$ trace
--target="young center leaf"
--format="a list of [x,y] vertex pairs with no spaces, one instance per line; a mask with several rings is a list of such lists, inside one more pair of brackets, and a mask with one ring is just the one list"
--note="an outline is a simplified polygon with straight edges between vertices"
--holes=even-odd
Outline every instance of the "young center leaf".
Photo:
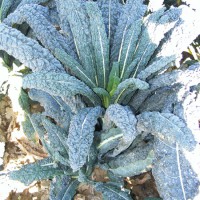
[[145,82],[140,80],[141,79],[130,78],[128,79],[127,79],[119,84],[111,99],[111,103],[122,103],[122,102],[125,98],[125,97],[129,95],[138,89],[143,90],[148,89],[149,85],[149,84]]

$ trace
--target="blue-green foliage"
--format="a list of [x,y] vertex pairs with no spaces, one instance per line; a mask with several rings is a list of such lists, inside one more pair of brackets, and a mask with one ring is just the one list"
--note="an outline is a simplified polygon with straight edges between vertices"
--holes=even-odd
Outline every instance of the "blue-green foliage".
[[114,34],[115,34],[119,18],[120,15],[122,11],[122,4],[118,1],[120,0],[97,0],[97,3],[102,13],[102,15],[104,22],[108,39],[110,44],[110,47],[112,47],[113,42],[114,38]]
[[125,107],[118,104],[116,104],[109,106],[110,107],[106,110],[105,117],[106,123],[111,123],[110,121],[114,122],[115,125],[121,129],[123,135],[120,142],[119,143],[115,149],[114,148],[113,156],[115,156],[119,154],[123,151],[127,149],[131,144],[135,138],[136,138],[137,134],[135,127],[137,121],[135,117],[129,107]]
[[93,142],[95,126],[96,122],[97,124],[97,119],[102,116],[104,110],[100,107],[96,107],[94,108],[85,108],[81,110],[80,111],[77,115],[73,117],[70,125],[68,139],[67,138],[67,142],[69,149],[69,159],[71,168],[75,171],[79,170],[85,163],[86,159],[89,154],[90,148]]
[[31,184],[33,181],[38,180],[42,180],[48,178],[52,178],[56,175],[61,175],[64,173],[63,170],[60,169],[56,167],[52,167],[53,163],[53,160],[49,158],[45,159],[44,159],[32,164],[26,165],[19,170],[11,172],[9,177],[15,180],[18,180],[27,185]]
[[0,10],[0,21],[1,21],[5,18],[6,18],[7,15],[10,8],[14,1],[15,0],[2,0]]
[[75,57],[75,54],[68,44],[66,38],[61,35],[51,23],[46,16],[48,16],[48,9],[42,6],[34,4],[24,4],[26,5],[22,6],[8,16],[4,21],[4,23],[10,26],[14,24],[21,24],[25,22],[30,25],[30,26],[37,38],[42,44],[45,48],[50,50],[52,54],[55,54],[55,49],[57,48],[61,49],[65,51],[70,55]]
[[65,129],[68,129],[70,120],[72,115],[72,112],[69,106],[60,99],[60,98],[52,96],[47,93],[40,90],[32,89],[28,92],[29,96],[32,100],[37,101],[43,106],[45,111],[44,112],[43,114],[46,116],[50,117],[56,121],[59,125]]
[[[191,32],[188,27],[197,22],[196,14],[188,8],[184,7],[180,8],[171,8],[166,11],[164,7],[157,10],[151,14],[146,16],[147,8],[141,0],[130,0],[124,5],[117,1],[108,1],[88,2],[76,0],[70,1],[61,1],[57,0],[56,4],[58,12],[58,17],[60,17],[61,28],[66,27],[64,31],[64,36],[61,34],[52,26],[48,16],[48,7],[43,7],[39,5],[22,3],[15,12],[8,16],[3,22],[9,25],[18,24],[25,22],[29,24],[37,38],[42,44],[47,49],[63,63],[66,69],[93,89],[100,87],[108,91],[110,96],[102,98],[102,104],[106,107],[113,102],[113,95],[117,87],[113,85],[114,88],[108,88],[109,82],[109,74],[112,70],[112,61],[118,61],[119,65],[119,82],[137,76],[143,80],[147,79],[150,75],[158,73],[161,70],[166,68],[168,64],[176,59],[181,49],[186,47],[197,34],[196,28]],[[20,49],[23,43],[16,43],[19,47],[18,51],[11,51],[7,45],[2,41],[1,44],[1,49],[6,51],[34,70],[47,70],[50,67],[45,67],[46,61],[39,61],[37,57],[37,63],[32,64],[36,56],[31,51],[29,45],[26,48]],[[130,88],[122,84],[125,96],[118,103],[122,103],[124,98],[131,92],[125,92]],[[194,19],[192,23],[183,14],[189,12]],[[36,46],[31,39],[25,43],[30,45],[37,47],[38,51],[43,47]],[[180,31],[183,33],[181,37],[185,42],[180,42],[180,38],[178,39]],[[12,29],[9,34],[15,33],[17,31]],[[51,56],[44,52],[45,55],[52,60]],[[43,67],[36,69],[36,67],[43,66]],[[31,59],[31,63],[26,61]],[[58,65],[58,62],[53,65]]]
[[[9,177],[29,184],[33,181],[61,175],[52,186],[50,199],[72,199],[75,194],[79,181],[92,184],[96,189],[102,191],[104,199],[131,199],[129,194],[121,190],[120,185],[116,183],[95,183],[90,177],[94,166],[99,165],[108,170],[110,179],[117,181],[119,177],[137,175],[152,168],[158,189],[162,198],[167,199],[180,199],[194,198],[197,192],[199,180],[186,157],[185,152],[191,153],[195,148],[197,143],[193,134],[193,124],[189,120],[188,113],[193,113],[195,109],[185,109],[185,104],[194,107],[193,100],[198,98],[196,85],[200,83],[199,70],[199,65],[185,71],[165,72],[199,33],[200,19],[196,12],[186,6],[176,8],[172,7],[167,9],[159,4],[159,8],[149,10],[142,0],[127,0],[125,4],[118,0],[99,0],[95,1],[75,0],[57,0],[53,1],[41,0],[21,0],[12,5],[13,1],[1,1],[1,17],[3,21],[0,25],[0,50],[4,51],[5,55],[10,55],[32,70],[30,74],[24,76],[22,85],[23,89],[29,89],[28,94],[23,90],[19,100],[22,107],[26,114],[26,119],[23,124],[24,130],[30,139],[34,139],[37,132],[44,147],[48,153],[49,158],[24,167],[18,171],[12,172]],[[44,112],[35,114],[31,113],[29,97],[43,106]],[[159,94],[167,89],[171,92],[162,93],[167,97],[161,99]],[[122,105],[127,103],[132,98],[132,107]],[[168,176],[163,176],[163,171],[166,167]],[[14,10],[8,17],[9,10]],[[27,28],[20,29],[25,24]],[[175,92],[180,92],[178,98]],[[188,79],[191,75],[193,79]]]
[[[73,186],[73,182],[75,182],[68,176],[58,176],[52,180],[50,191],[49,199],[52,200],[62,200],[67,199],[66,192],[66,191],[68,192],[67,196],[68,194],[68,199],[72,198],[74,196],[75,192],[75,190],[70,193],[69,194],[69,189],[72,184]],[[73,187],[73,189],[75,188],[77,187]],[[78,186],[78,183],[77,184]]]
[[[38,42],[27,37],[26,37],[19,31],[15,29],[10,27],[3,23],[1,23],[0,26],[0,36],[1,40],[0,49],[5,51],[9,54],[13,56],[32,70],[35,71],[43,71],[41,70],[50,71],[64,71],[62,66],[59,62],[59,61],[55,59],[48,49],[43,48]],[[16,48],[11,48],[11,47],[15,47]]]
[[101,184],[97,184],[95,188],[97,191],[101,191],[103,193],[103,197],[106,199],[111,199],[126,200],[130,200],[132,199],[126,190],[125,192],[121,191],[120,185],[115,183],[110,182],[112,183]]
[[64,99],[68,97],[74,96],[78,94],[80,94],[87,97],[92,103],[96,105],[100,104],[100,100],[98,96],[96,96],[92,90],[85,84],[81,81],[70,75],[66,73],[62,73],[50,72],[49,73],[43,72],[37,72],[39,73],[35,73],[27,75],[23,80],[23,88],[31,88],[41,90],[48,93],[53,96],[59,96]]
[[63,197],[67,187],[68,187],[69,184],[71,180],[72,179],[68,176],[58,176],[52,180],[51,185],[49,199],[51,200],[55,200],[62,199],[62,197]]
[[110,71],[109,66],[109,41],[106,34],[105,27],[102,16],[97,4],[93,2],[88,2],[86,5],[86,9],[89,17],[90,19],[90,30],[92,37],[92,42],[94,50],[95,61],[96,67],[97,83],[99,87],[106,88],[107,86],[109,71]]

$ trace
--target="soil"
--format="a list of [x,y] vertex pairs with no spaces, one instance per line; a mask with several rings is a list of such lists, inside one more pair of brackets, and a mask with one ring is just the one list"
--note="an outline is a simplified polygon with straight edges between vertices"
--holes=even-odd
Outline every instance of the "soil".
[[[25,185],[17,181],[10,180],[7,175],[7,172],[18,169],[23,165],[31,163],[37,160],[47,156],[47,155],[43,150],[42,146],[37,145],[32,143],[27,140],[20,126],[20,121],[21,113],[17,112],[13,112],[11,102],[8,97],[4,97],[0,102],[0,141],[1,147],[0,160],[3,162],[0,170],[0,199],[3,200],[48,200],[50,181],[35,182],[28,186]],[[1,156],[3,154],[3,159]]]
[[[34,143],[29,141],[24,134],[22,129],[19,123],[23,120],[22,113],[13,111],[11,102],[8,97],[4,97],[0,102],[0,170],[0,200],[48,200],[50,184],[50,181],[46,180],[46,181],[33,182],[31,185],[27,186],[17,181],[10,180],[7,175],[7,172],[18,169],[22,166],[36,161],[37,160],[47,157],[47,154],[44,150],[40,143]],[[159,197],[153,178],[151,173],[145,173],[141,175],[134,177],[124,179],[124,184],[127,189],[130,189],[133,199],[138,200],[142,200],[146,197]],[[101,200],[102,196],[101,193],[97,192],[89,185],[81,184],[78,189],[76,194],[74,198],[76,200]],[[96,181],[100,181],[104,182],[108,181],[108,178],[106,172],[96,167],[91,178]],[[32,109],[39,109],[41,112],[41,108],[34,105]]]

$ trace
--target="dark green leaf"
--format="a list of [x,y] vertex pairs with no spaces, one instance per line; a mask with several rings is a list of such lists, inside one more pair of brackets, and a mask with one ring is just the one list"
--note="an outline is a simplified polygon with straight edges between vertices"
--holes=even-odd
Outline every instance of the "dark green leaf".
[[87,97],[88,99],[96,105],[100,104],[100,100],[90,88],[85,84],[81,81],[76,78],[65,73],[61,73],[49,72],[50,73],[42,72],[35,72],[24,77],[23,82],[23,87],[26,88],[32,88],[41,90],[46,92],[53,96],[59,96],[64,99],[65,98],[71,97],[80,94]]
[[71,181],[71,180],[70,176],[62,175],[64,176],[58,176],[54,178],[51,182],[50,190],[49,199],[52,200],[61,200],[65,193],[66,189],[70,183]]
[[115,156],[119,154],[123,151],[127,149],[131,144],[138,134],[135,127],[137,121],[135,116],[131,110],[128,106],[122,106],[118,104],[112,104],[114,105],[110,105],[106,111],[104,118],[106,123],[114,122],[116,126],[122,130],[122,133],[123,135],[119,143],[115,149],[113,153],[113,156]]
[[98,86],[103,88],[106,89],[108,80],[109,66],[109,43],[106,32],[105,27],[102,16],[101,11],[100,11],[96,2],[93,2],[89,1],[91,2],[86,2],[86,7],[90,20],[90,29],[92,38],[92,42],[94,50],[95,57],[96,63],[96,68],[97,76]]
[[70,125],[68,139],[67,141],[69,149],[69,159],[71,168],[75,171],[79,170],[86,162],[86,159],[89,154],[89,151],[93,142],[93,138],[95,129],[95,126],[97,122],[97,119],[103,114],[103,110],[102,108],[98,106],[99,107],[89,108],[85,108],[79,111],[79,113],[73,117]]
[[58,175],[64,174],[64,171],[59,168],[55,167],[52,159],[48,158],[39,161],[35,163],[26,165],[21,168],[21,169],[16,171],[12,171],[9,175],[9,176],[11,179],[20,181],[26,185],[28,185],[32,183],[33,181],[38,180],[36,181],[40,180],[52,178]]
[[149,85],[149,84],[145,82],[140,80],[141,79],[130,78],[128,79],[127,79],[119,84],[116,90],[111,99],[111,103],[121,103],[124,99],[126,96],[135,91],[138,89],[143,90],[148,89]]
[[26,92],[22,89],[21,90],[20,95],[18,101],[19,99],[19,103],[22,108],[26,113],[30,113],[30,107],[29,98]]
[[92,88],[96,87],[96,84],[93,76],[92,78],[89,73],[81,66],[81,64],[76,61],[73,57],[69,55],[64,51],[61,49],[55,49],[55,56],[64,64],[66,68],[71,70],[73,74],[85,83]]
[[102,132],[101,135],[101,140],[97,148],[98,148],[100,154],[104,154],[113,149],[117,146],[120,140],[123,136],[123,134],[120,128],[111,128],[111,129],[105,132]]
[[61,199],[58,200],[72,200],[75,194],[76,194],[76,190],[79,184],[80,184],[78,180],[72,180],[67,186],[67,187],[63,196],[59,198]]
[[154,156],[154,152],[152,150],[148,155],[146,159],[144,160],[139,160],[133,163],[128,164],[125,166],[119,167],[114,169],[110,169],[110,171],[116,175],[123,177],[129,177],[133,176],[138,175],[145,172],[150,170],[152,168],[152,164]]
[[95,187],[96,190],[102,192],[103,196],[103,199],[108,200],[132,200],[131,196],[127,193],[129,192],[122,191],[122,189],[120,185],[115,183],[99,183],[101,184],[97,184]]
[[33,125],[30,119],[30,115],[29,114],[25,114],[25,121],[22,122],[22,127],[24,132],[28,139],[32,141],[36,141],[36,131],[33,126]]

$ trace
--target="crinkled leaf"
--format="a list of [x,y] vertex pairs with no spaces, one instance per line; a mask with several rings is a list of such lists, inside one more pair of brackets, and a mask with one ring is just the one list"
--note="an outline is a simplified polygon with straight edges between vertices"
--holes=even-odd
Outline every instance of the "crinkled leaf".
[[0,21],[1,21],[5,18],[6,18],[7,15],[10,8],[14,1],[15,0],[2,0],[0,10]]
[[[156,55],[155,59],[153,59],[148,67],[140,73],[137,77],[142,79],[143,80],[144,80],[152,74],[154,74],[169,67],[169,63],[177,59],[180,55],[183,50],[186,49],[189,44],[199,35],[200,21],[199,15],[196,15],[195,11],[194,11],[186,6],[181,6],[181,15],[178,21],[172,29],[166,34],[165,38],[161,43],[156,51],[157,51],[157,55]],[[171,58],[171,60],[167,59],[164,58]],[[190,16],[190,18],[187,17]],[[165,66],[168,65],[168,67]]]
[[76,51],[76,49],[73,36],[69,22],[67,18],[68,13],[66,12],[65,7],[64,5],[63,7],[63,3],[66,3],[61,0],[57,0],[55,1],[56,5],[56,10],[57,8],[60,23],[59,24],[61,28],[62,32],[64,35],[66,39],[68,44],[70,47],[71,50],[72,48],[75,53]]
[[[87,99],[84,99],[84,101],[83,101],[83,98],[80,95],[76,95],[77,96],[67,97],[67,98],[61,99],[60,97],[56,97],[56,100],[59,102],[59,104],[63,104],[64,103],[64,104],[67,104],[67,106],[69,106],[72,112],[72,114],[77,114],[79,112],[79,110],[81,110],[82,108],[86,107],[86,102],[87,102],[88,104],[87,104],[88,106],[91,105],[91,102],[87,101]],[[84,101],[86,101],[85,103]]]
[[55,52],[55,48],[63,49],[65,51],[70,55],[75,57],[75,52],[67,45],[67,41],[66,40],[47,19],[40,10],[41,10],[45,7],[35,4],[27,4],[23,6],[22,6],[9,15],[4,21],[4,23],[11,26],[14,24],[21,24],[25,21],[31,27],[35,34],[38,40],[48,49],[54,54]]
[[92,144],[93,140],[93,136],[95,128],[96,122],[97,124],[97,119],[102,115],[103,111],[104,110],[100,107],[97,107],[93,108],[85,108],[79,111],[79,113],[73,117],[70,125],[68,138],[67,141],[69,149],[69,157],[70,165],[73,170],[73,171],[77,171],[79,169],[85,164],[87,156],[88,156],[90,148]]
[[133,176],[138,175],[147,171],[151,170],[152,166],[152,161],[153,163],[154,154],[152,150],[148,155],[145,160],[139,160],[133,163],[130,163],[125,166],[121,166],[117,168],[112,169],[112,168],[108,170],[110,171],[116,175],[118,176],[125,177],[129,177]]
[[134,115],[128,106],[125,107],[118,104],[113,104],[115,105],[110,105],[106,111],[104,118],[105,118],[107,124],[110,121],[114,122],[118,128],[119,127],[122,130],[123,136],[115,150],[114,149],[113,156],[115,156],[117,155],[128,148],[131,144],[137,135],[135,127],[137,121]]
[[38,71],[42,70],[47,71],[64,71],[64,70],[61,64],[52,56],[48,50],[44,48],[36,41],[24,36],[21,32],[2,23],[0,25],[0,50],[3,50],[17,59],[25,65],[34,71]]
[[46,118],[43,118],[42,121],[42,123],[47,132],[48,140],[50,143],[51,148],[55,151],[61,152],[61,153],[66,155],[68,151],[67,140],[67,134],[64,129],[63,129],[56,125]]
[[138,123],[137,124],[137,129],[140,133],[141,132],[151,133],[157,137],[165,143],[169,145],[174,143],[175,140],[180,146],[189,150],[193,149],[196,143],[196,142],[193,135],[191,131],[182,120],[178,117],[170,113],[149,112],[143,112],[143,113],[137,116]]
[[139,134],[129,148],[125,151],[111,160],[110,159],[108,164],[111,169],[114,169],[122,167],[122,168],[125,167],[130,164],[131,165],[141,160],[145,160],[148,156],[149,152],[151,152],[153,149],[153,140],[148,141],[150,142],[145,143]]
[[98,155],[98,151],[95,144],[95,141],[94,141],[90,148],[89,157],[88,155],[87,162],[86,171],[85,175],[88,176],[90,176],[92,173],[96,164]]
[[88,17],[83,1],[77,0],[64,0],[66,1],[60,0],[56,0],[56,1],[59,5],[60,9],[64,10],[66,14],[66,19],[68,20],[73,36],[73,37],[75,44],[77,53],[81,63],[88,73],[90,73],[90,77],[95,77],[96,74],[95,69],[95,61],[93,49],[92,44],[91,34],[89,30],[89,21]]
[[97,0],[98,5],[102,13],[102,15],[104,22],[108,39],[110,43],[110,45],[111,47],[114,39],[114,36],[116,29],[118,21],[118,19],[120,15],[122,7],[122,4],[119,3],[119,0]]
[[77,180],[73,180],[70,176],[63,175],[65,176],[58,176],[53,179],[51,183],[49,199],[52,200],[72,200],[74,195],[75,195],[77,187],[78,187],[79,183]]
[[112,53],[111,55],[112,61],[119,61],[121,57],[122,50],[123,44],[124,46],[124,41],[126,37],[128,29],[131,25],[133,23],[138,20],[143,18],[144,13],[146,12],[147,6],[143,4],[143,1],[141,0],[129,0],[123,7],[121,15],[120,14],[118,25],[116,29],[117,30],[115,33],[113,45],[112,49]]
[[101,13],[96,2],[87,2],[86,5],[87,12],[89,16],[90,20],[90,28],[92,39],[92,41],[96,63],[97,79],[99,88],[100,87],[105,88],[107,87],[109,68],[109,42],[107,37],[103,20]]
[[97,184],[95,187],[96,190],[102,192],[104,200],[105,199],[109,199],[111,200],[111,199],[115,200],[113,199],[120,200],[132,200],[131,196],[129,195],[127,191],[122,191],[121,187],[118,184],[110,182],[111,183],[103,183],[105,184],[101,183]]
[[45,150],[49,153],[48,154],[52,156],[53,154],[54,156],[54,151],[53,151],[48,143],[45,139],[45,137],[46,131],[41,122],[43,117],[45,117],[40,114],[33,114],[29,116],[31,123],[35,131],[38,134],[43,146],[44,146]]
[[21,3],[17,6],[20,7],[26,4],[40,4],[48,2],[50,0],[21,0]]
[[77,188],[80,183],[78,180],[72,180],[67,186],[65,189],[65,191],[62,195],[61,197],[61,194],[59,195],[57,200],[72,200],[74,196],[76,193]]
[[174,199],[195,199],[196,195],[198,196],[199,190],[199,186],[200,182],[196,173],[192,167],[190,162],[182,150],[177,143],[174,143],[169,146],[159,139],[156,139],[154,144],[155,156],[154,168],[153,166],[152,172],[155,179],[157,188],[159,193],[162,198],[167,200]]
[[[31,122],[34,128],[38,134],[43,145],[46,150],[51,157],[55,162],[59,162],[64,165],[67,166],[69,166],[67,151],[66,147],[68,146],[66,144],[63,148],[63,146],[59,146],[57,145],[61,145],[65,142],[64,141],[60,142],[62,136],[66,134],[61,128],[55,125],[48,121],[45,121],[45,117],[40,114],[32,114],[30,117]],[[70,173],[71,173],[71,171],[67,172]],[[59,137],[60,135],[60,139]]]
[[101,139],[100,143],[99,143],[97,148],[98,148],[100,156],[102,154],[104,154],[113,149],[117,146],[119,142],[123,135],[121,129],[119,128],[111,128],[111,129],[105,132],[102,132],[101,135]]
[[52,200],[60,200],[64,194],[66,190],[66,189],[70,183],[71,179],[70,176],[62,175],[64,176],[58,176],[54,178],[51,182],[50,190],[49,199]]
[[149,65],[137,75],[137,78],[140,78],[142,80],[146,80],[146,78],[155,73],[161,70],[161,69],[165,70],[164,69],[168,68],[173,61],[176,60],[176,56],[174,55],[171,56],[159,57],[158,57],[155,59],[153,63]]
[[11,179],[20,181],[26,185],[28,185],[32,183],[33,181],[38,180],[36,181],[40,180],[53,178],[55,176],[59,175],[64,174],[64,171],[59,168],[53,166],[53,161],[51,158],[47,158],[39,161],[35,163],[26,165],[21,168],[21,169],[16,171],[12,171],[9,175],[9,176]]
[[23,87],[26,88],[32,88],[41,90],[46,92],[54,96],[59,96],[64,99],[65,98],[69,97],[74,96],[77,94],[82,94],[82,95],[87,97],[92,103],[96,104],[100,104],[99,98],[95,95],[91,89],[81,81],[70,75],[61,73],[50,72],[48,73],[42,72],[36,73],[38,72],[31,74],[24,77],[23,82]]
[[186,70],[185,71],[179,70],[175,70],[171,72],[167,72],[159,75],[149,81],[149,82],[151,85],[151,89],[155,90],[161,87],[173,85],[178,84],[182,85],[186,85],[189,87],[193,86],[194,85],[198,85],[200,82],[200,63],[195,63],[197,64],[192,65]]
[[[133,55],[132,56],[132,61],[127,67],[124,73],[124,79],[127,78],[128,78],[132,75],[134,78],[136,74],[137,74],[139,66],[140,61],[144,56],[145,58],[145,53],[144,49],[148,47],[147,43],[148,44],[152,44],[151,41],[151,39],[149,35],[151,32],[149,33],[149,30],[154,30],[156,23],[163,14],[165,9],[166,8],[162,8],[155,12],[154,12],[146,17],[144,22],[141,28],[141,33],[138,39],[137,46],[137,47],[135,50]],[[157,47],[155,44],[154,47],[156,46]],[[153,53],[153,52],[154,51],[150,52]]]
[[[131,106],[133,106],[135,110],[137,110],[142,106],[146,104],[142,104],[146,102],[145,100],[148,99],[147,102],[148,104],[149,99],[152,95],[153,94],[160,89],[166,88],[169,87],[174,90],[174,85],[176,88],[179,84],[179,89],[181,86],[181,85],[185,88],[184,84],[185,85],[187,85],[187,88],[192,86],[194,85],[198,85],[200,82],[200,66],[198,63],[191,66],[191,67],[186,70],[182,71],[183,70],[174,70],[171,72],[166,72],[157,76],[149,81],[150,88],[147,90],[141,90],[137,92],[131,102]],[[167,104],[169,105],[168,101]]]
[[128,28],[127,33],[124,39],[124,41],[121,52],[121,56],[119,61],[120,65],[120,78],[123,78],[124,74],[126,70],[127,66],[129,66],[133,60],[133,57],[136,47],[140,32],[141,32],[142,20],[138,20],[134,22],[133,23],[129,29]]
[[114,103],[121,103],[127,95],[131,94],[132,93],[138,89],[143,90],[148,89],[149,86],[148,83],[145,82],[140,80],[141,79],[130,78],[128,79],[127,79],[119,84],[111,99],[111,102]]
[[139,109],[140,114],[141,113],[145,111],[150,111],[167,112],[173,112],[174,103],[176,102],[177,97],[177,93],[180,89],[181,87],[177,85],[178,86],[170,87],[165,87],[157,89],[155,93],[151,93],[147,99],[142,103]]
[[173,28],[176,22],[179,18],[181,13],[181,9],[177,8],[172,8],[165,12],[164,13],[165,8],[162,8],[148,16],[146,21],[143,26],[143,30],[139,40],[138,47],[134,55],[134,61],[136,57],[140,59],[136,66],[135,67],[135,71],[134,75],[135,75],[139,72],[144,69],[162,39],[164,38],[164,34],[168,32],[171,28]]
[[72,114],[70,107],[57,97],[52,96],[45,92],[40,90],[32,89],[28,92],[29,96],[32,100],[37,101],[43,106],[45,110],[42,114],[49,117],[53,118],[61,127],[67,130],[68,130],[70,121]]

